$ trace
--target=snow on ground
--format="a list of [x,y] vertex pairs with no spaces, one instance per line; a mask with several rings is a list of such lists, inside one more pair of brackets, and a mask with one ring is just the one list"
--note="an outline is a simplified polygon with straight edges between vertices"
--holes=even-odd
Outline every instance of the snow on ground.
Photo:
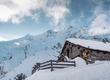
[[56,70],[52,72],[50,70],[46,70],[38,71],[34,74],[26,79],[27,80],[110,80],[110,68],[109,70],[110,66],[110,62],[101,62],[97,61],[95,64],[85,65],[84,64],[83,60],[82,60],[79,58],[77,58],[76,61],[78,61],[79,59],[80,64],[83,64],[83,68],[82,66],[78,67],[73,67],[57,70]]
[[82,67],[86,65],[85,61],[82,59],[82,58],[78,57],[74,59],[75,63],[76,61],[77,67]]
[[110,51],[110,43],[106,43],[97,41],[90,40],[80,39],[73,38],[70,38],[66,40],[69,41],[75,44],[83,46],[88,48],[101,50],[108,51]]
[[[9,79],[14,80],[14,77],[18,74],[22,73],[26,75],[26,76],[30,76],[32,73],[32,67],[38,62],[43,62],[47,60],[54,59],[56,59],[56,57],[51,54],[48,53],[53,53],[53,51],[46,51],[48,52],[44,51],[43,51],[36,53],[37,55],[31,56],[29,57],[20,64],[20,65],[10,72],[6,74],[4,78],[0,79],[1,80],[11,80]],[[39,53],[39,56],[38,54]],[[54,54],[55,54],[55,53],[54,52]],[[43,55],[40,55],[41,54]],[[43,57],[43,58],[42,59],[42,57]]]

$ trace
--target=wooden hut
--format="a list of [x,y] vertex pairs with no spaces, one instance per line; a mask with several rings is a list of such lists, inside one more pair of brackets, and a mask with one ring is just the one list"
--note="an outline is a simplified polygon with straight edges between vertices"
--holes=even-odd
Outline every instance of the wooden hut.
[[66,56],[71,59],[73,59],[77,57],[81,57],[82,58],[87,62],[94,62],[96,60],[110,60],[110,43],[99,42],[97,41],[88,40],[80,39],[71,38],[67,39],[65,43],[61,53],[58,60],[61,61],[62,61],[64,60],[64,56]]

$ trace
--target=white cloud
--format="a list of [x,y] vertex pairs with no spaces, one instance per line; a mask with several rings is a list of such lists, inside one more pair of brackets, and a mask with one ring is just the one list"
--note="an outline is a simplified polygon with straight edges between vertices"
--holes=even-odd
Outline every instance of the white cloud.
[[0,34],[0,41],[5,41],[9,40],[8,36],[2,34],[1,36]]
[[[35,10],[41,7],[43,3],[41,2],[43,1],[37,0],[1,0],[0,3],[0,21],[5,22],[11,21],[14,22],[20,22],[21,19],[26,16],[31,16],[32,14],[32,10]],[[11,3],[8,3],[9,2]]]
[[93,36],[96,35],[109,34],[110,34],[110,24],[109,26],[110,22],[110,10],[109,9],[107,10],[103,7],[106,6],[107,7],[109,5],[103,4],[107,1],[110,1],[108,0],[91,0],[94,1],[95,4],[97,5],[94,11],[93,12],[93,16],[95,17],[91,23],[90,25],[90,29],[89,29],[88,33]]
[[0,41],[5,41],[8,40],[2,37],[0,37]]
[[20,38],[21,37],[23,36],[21,35],[9,34],[10,35],[0,33],[0,41],[7,41]]
[[59,22],[63,19],[64,19],[65,16],[68,12],[69,14],[69,11],[66,7],[62,6],[54,6],[51,8],[52,7],[47,8],[46,12],[48,17],[49,17],[53,20],[54,24],[57,24],[55,25],[59,24]]
[[69,4],[71,0],[50,0],[52,1],[48,0],[0,0],[0,21],[3,22],[7,22],[11,21],[13,23],[20,23],[24,17],[28,16],[32,17],[34,15],[33,11],[37,12],[35,13],[36,15],[39,10],[43,10],[43,11],[47,16],[53,20],[55,24],[58,24],[60,20],[64,18],[67,12],[68,14],[69,10],[67,7]]
[[105,14],[99,14],[92,22],[90,26],[89,33],[91,35],[98,35],[110,33],[110,17],[109,19],[110,16]]
[[[48,3],[47,1],[46,7],[43,8],[43,11],[46,12],[46,15],[51,18],[51,19],[55,25],[59,24],[61,20],[63,20],[68,13],[70,13],[69,8],[68,10],[69,3],[70,5],[71,0],[50,0],[52,1],[48,0],[46,0],[50,2]],[[50,3],[50,4],[49,5],[49,3]]]

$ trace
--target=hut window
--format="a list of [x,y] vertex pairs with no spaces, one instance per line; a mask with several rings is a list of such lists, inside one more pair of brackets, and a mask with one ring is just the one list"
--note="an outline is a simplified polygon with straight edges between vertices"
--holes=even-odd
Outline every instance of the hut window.
[[79,45],[78,48],[79,49],[80,49]]
[[104,51],[103,54],[106,54]]
[[85,51],[85,49],[82,50]]
[[68,41],[66,44],[67,45],[69,45]]

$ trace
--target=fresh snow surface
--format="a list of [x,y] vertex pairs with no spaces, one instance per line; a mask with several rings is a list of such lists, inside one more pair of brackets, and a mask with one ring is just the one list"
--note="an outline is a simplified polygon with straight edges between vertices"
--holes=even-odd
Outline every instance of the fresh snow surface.
[[77,45],[83,46],[88,48],[100,50],[106,51],[110,51],[110,43],[106,43],[97,41],[90,40],[80,39],[72,38],[70,38],[66,40]]
[[85,60],[79,57],[78,57],[74,59],[75,63],[76,61],[77,67],[82,67],[86,65]]
[[70,68],[60,69],[59,71],[59,69],[52,72],[49,70],[36,71],[36,73],[26,79],[27,80],[110,80],[110,69],[109,71],[110,66],[110,62],[105,61],[104,63],[104,61],[100,62],[102,61],[97,61],[97,62],[93,64],[85,65],[84,60],[80,59],[82,58],[77,58],[75,59],[74,59],[78,65],[76,66],[78,67],[68,67]]

